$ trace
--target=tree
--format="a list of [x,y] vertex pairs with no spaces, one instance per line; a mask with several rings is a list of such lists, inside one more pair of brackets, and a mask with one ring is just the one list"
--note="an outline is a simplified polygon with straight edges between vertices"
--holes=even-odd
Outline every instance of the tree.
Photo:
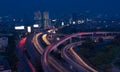
[[87,56],[91,56],[95,54],[95,43],[91,38],[87,38],[89,39],[86,39],[84,43],[82,44],[83,48],[86,48],[84,49],[88,50]]
[[103,38],[100,37],[98,40],[99,42],[103,42]]
[[113,41],[114,44],[119,45],[120,45],[120,34],[119,34],[117,35],[116,35]]
[[95,43],[91,38],[87,38],[85,41],[85,43],[84,41],[82,45],[86,48],[92,49],[95,48]]

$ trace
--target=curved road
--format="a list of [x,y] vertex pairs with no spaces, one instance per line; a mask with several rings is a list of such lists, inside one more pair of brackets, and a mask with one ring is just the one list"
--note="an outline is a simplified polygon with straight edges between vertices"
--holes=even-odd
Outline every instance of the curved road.
[[22,41],[21,39],[17,45],[17,50],[16,48],[18,55],[18,57],[20,61],[25,67],[25,71],[32,72],[36,72],[36,70],[34,66],[33,66],[31,62],[27,57],[27,56],[24,55],[24,50],[25,52],[26,48],[24,48],[26,41],[27,38],[23,38]]
[[[57,49],[58,46],[68,40],[72,38],[73,37],[80,36],[88,34],[93,34],[91,35],[96,34],[107,34],[112,33],[113,34],[114,33],[119,34],[120,32],[84,32],[80,33],[74,34],[67,36],[61,40],[57,43],[51,45],[46,48],[43,54],[42,61],[44,62],[42,63],[45,68],[48,68],[48,64],[49,66],[48,62],[48,58],[46,57],[49,57],[49,53],[54,50]],[[87,69],[88,66],[83,63],[86,67]],[[90,68],[89,67],[89,69],[90,69]],[[93,71],[94,71],[94,70],[93,69]],[[96,71],[95,70],[95,72],[96,72]]]
[[[54,57],[49,56],[48,58],[48,62],[57,70],[60,72],[64,72],[62,71],[66,72],[70,72],[61,66],[60,65],[57,61],[52,58]],[[38,40],[40,39],[38,39],[39,37],[42,33],[39,33],[34,36],[32,41],[34,45],[38,52],[42,55],[44,51],[42,47],[40,45]],[[46,69],[45,64],[44,66],[43,61],[41,61],[42,65],[44,70],[46,70],[48,69],[50,72],[51,70],[48,66],[47,68],[47,69]]]
[[[73,49],[74,47],[82,44],[82,41],[78,42],[77,42],[69,44],[64,48],[63,48],[62,52],[62,56],[65,57],[63,58],[69,62],[69,60],[71,64],[72,63],[74,62],[73,66],[74,65],[75,67],[75,65],[79,67],[76,67],[80,69],[84,72],[97,72],[97,71],[84,62],[81,57],[80,58],[78,54],[77,56],[77,54]],[[68,52],[68,53],[67,54],[67,52]],[[70,56],[72,57],[69,57]]]

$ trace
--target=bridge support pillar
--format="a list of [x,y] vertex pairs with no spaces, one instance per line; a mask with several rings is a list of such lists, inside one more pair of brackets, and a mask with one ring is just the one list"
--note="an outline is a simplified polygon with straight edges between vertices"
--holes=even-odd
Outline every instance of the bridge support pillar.
[[70,43],[72,43],[72,37],[70,40]]
[[92,35],[92,40],[94,40],[94,32]]

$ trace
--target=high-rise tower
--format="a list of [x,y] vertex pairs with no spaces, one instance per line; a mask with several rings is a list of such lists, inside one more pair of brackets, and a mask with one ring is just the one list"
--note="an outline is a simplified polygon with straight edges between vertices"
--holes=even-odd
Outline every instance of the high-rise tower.
[[38,23],[41,28],[42,24],[42,15],[40,11],[38,11],[34,13],[34,20],[37,25]]
[[44,29],[49,29],[50,27],[51,22],[50,21],[49,16],[49,12],[43,12],[43,16],[44,24]]

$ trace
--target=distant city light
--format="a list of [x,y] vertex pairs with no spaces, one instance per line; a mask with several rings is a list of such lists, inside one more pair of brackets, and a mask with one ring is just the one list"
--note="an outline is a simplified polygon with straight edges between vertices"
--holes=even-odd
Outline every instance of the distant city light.
[[105,25],[106,29],[108,26],[109,25]]
[[31,32],[31,27],[29,26],[28,25],[27,30],[30,34]]
[[87,18],[87,22],[92,21],[92,19]]
[[73,20],[73,24],[76,24],[75,20],[74,22]]
[[78,20],[78,24],[82,24],[86,21],[83,20]]
[[40,26],[38,24],[34,24],[33,26],[34,28],[38,28]]
[[22,22],[23,22],[23,19],[19,20]]
[[1,20],[3,18],[1,17],[0,17]]
[[106,21],[102,21],[105,23],[106,23]]
[[24,30],[26,28],[23,26],[15,26],[15,30]]
[[113,24],[115,21],[112,21]]
[[56,38],[58,42],[60,39],[59,37]]
[[69,26],[69,24],[66,25]]
[[65,25],[63,21],[61,24],[63,27]]
[[101,21],[98,22],[101,23]]
[[16,21],[16,19],[13,19],[13,21]]
[[51,31],[53,30],[48,30],[49,33],[53,32]]
[[56,22],[56,19],[53,19],[55,20],[51,20],[54,22]]

